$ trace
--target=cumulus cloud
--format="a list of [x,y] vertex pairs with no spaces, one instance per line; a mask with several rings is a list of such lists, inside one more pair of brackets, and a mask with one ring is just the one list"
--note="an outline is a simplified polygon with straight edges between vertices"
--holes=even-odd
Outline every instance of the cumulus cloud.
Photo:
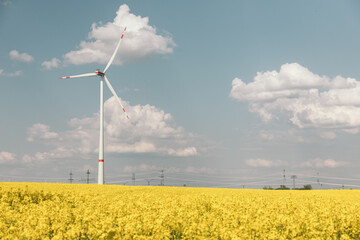
[[[128,102],[123,101],[126,110],[131,119],[127,119],[120,108],[115,97],[111,97],[104,103],[105,121],[105,137],[106,141],[105,148],[106,153],[150,153],[164,155],[184,157],[193,156],[199,154],[198,149],[203,147],[199,142],[204,143],[199,136],[187,132],[181,127],[176,126],[172,116],[162,110],[150,105],[138,105],[132,106]],[[55,132],[51,131],[49,126],[42,124],[36,124],[28,129],[28,141],[37,141],[54,147],[54,150],[43,153],[38,153],[36,156],[25,159],[29,161],[46,159],[63,158],[78,156],[82,158],[87,158],[91,157],[98,152],[99,114],[97,113],[91,117],[83,118],[74,118],[69,121],[70,130],[61,132]]]
[[249,166],[254,167],[272,167],[288,165],[285,162],[278,160],[275,161],[269,160],[258,158],[256,159],[248,159],[244,162]]
[[0,164],[11,164],[16,162],[16,158],[14,154],[9,152],[3,151],[1,152],[0,153]]
[[337,161],[333,159],[328,159],[324,160],[320,158],[316,158],[305,162],[301,164],[302,167],[317,168],[334,168],[338,167],[345,166],[348,164],[347,162]]
[[58,68],[60,66],[61,62],[59,59],[55,58],[51,59],[53,60],[48,61],[44,61],[41,65],[44,69],[49,70],[53,68]]
[[171,149],[168,150],[168,154],[174,156],[178,156],[182,157],[191,156],[197,155],[197,149],[194,147],[187,147],[189,148],[179,149],[175,150],[171,148]]
[[124,39],[113,64],[122,65],[127,62],[145,59],[157,54],[162,55],[172,53],[175,44],[171,37],[167,34],[161,35],[157,33],[157,29],[149,24],[149,18],[135,15],[130,13],[130,9],[127,4],[123,4],[119,8],[113,21],[102,24],[92,24],[92,29],[87,38],[89,39],[81,42],[78,50],[71,51],[65,54],[64,58],[66,63],[75,64],[95,63],[106,64],[112,54],[124,28],[127,27]]
[[47,140],[56,138],[59,136],[58,133],[50,131],[50,127],[48,125],[42,124],[34,124],[33,126],[28,129],[28,136],[27,140],[31,142],[32,142],[36,139],[38,139]]
[[235,100],[248,102],[250,111],[256,113],[265,121],[269,121],[277,119],[284,118],[294,125],[300,128],[316,128],[339,129],[353,129],[360,126],[360,82],[355,79],[338,76],[332,79],[326,76],[320,76],[311,72],[311,71],[297,63],[291,63],[282,65],[279,72],[275,71],[269,71],[257,74],[253,82],[246,83],[236,77],[232,82],[232,88],[229,96]]
[[13,60],[21,61],[22,62],[26,62],[28,63],[33,61],[35,59],[32,56],[27,53],[20,53],[16,50],[13,50],[9,52],[9,57]]

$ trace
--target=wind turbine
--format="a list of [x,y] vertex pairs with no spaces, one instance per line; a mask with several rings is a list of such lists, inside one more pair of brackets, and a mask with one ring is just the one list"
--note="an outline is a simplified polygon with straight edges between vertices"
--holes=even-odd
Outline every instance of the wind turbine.
[[106,66],[103,72],[101,72],[98,68],[95,73],[89,73],[77,75],[72,76],[60,77],[60,79],[69,78],[77,78],[84,77],[99,76],[100,78],[100,118],[99,151],[98,174],[98,184],[104,184],[104,112],[103,108],[104,104],[103,93],[103,87],[104,79],[108,87],[117,100],[126,116],[129,120],[129,117],[126,113],[125,109],[122,104],[120,100],[110,83],[105,74],[108,69],[112,63],[118,50],[124,36],[125,30],[126,32],[126,26],[118,43],[114,52]]

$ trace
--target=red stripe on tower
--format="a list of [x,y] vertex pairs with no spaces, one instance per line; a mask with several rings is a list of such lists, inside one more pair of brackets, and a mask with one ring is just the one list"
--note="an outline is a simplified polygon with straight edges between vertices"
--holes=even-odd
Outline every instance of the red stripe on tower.
[[126,30],[126,26],[124,30],[125,32]]
[[70,76],[66,76],[66,78],[70,78]]
[[104,162],[104,160],[103,159],[99,159],[99,162]]
[[121,39],[122,39],[124,35],[122,33]]
[[125,109],[123,108],[124,113],[125,111]]

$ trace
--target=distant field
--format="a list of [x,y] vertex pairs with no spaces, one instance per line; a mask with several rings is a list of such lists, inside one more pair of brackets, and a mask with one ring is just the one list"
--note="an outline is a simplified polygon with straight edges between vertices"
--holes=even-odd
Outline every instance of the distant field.
[[231,189],[217,189],[173,187],[132,187],[126,186],[35,183],[0,183],[0,239],[189,239],[360,239],[360,190],[332,190],[290,191]]

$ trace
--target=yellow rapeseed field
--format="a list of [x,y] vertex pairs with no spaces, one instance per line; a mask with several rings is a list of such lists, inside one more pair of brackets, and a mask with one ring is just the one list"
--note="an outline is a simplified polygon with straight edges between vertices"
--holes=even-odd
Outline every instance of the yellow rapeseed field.
[[0,239],[360,239],[360,190],[313,190],[309,191],[293,190],[287,191],[265,190],[225,189],[170,187],[126,186],[36,183],[0,183]]

